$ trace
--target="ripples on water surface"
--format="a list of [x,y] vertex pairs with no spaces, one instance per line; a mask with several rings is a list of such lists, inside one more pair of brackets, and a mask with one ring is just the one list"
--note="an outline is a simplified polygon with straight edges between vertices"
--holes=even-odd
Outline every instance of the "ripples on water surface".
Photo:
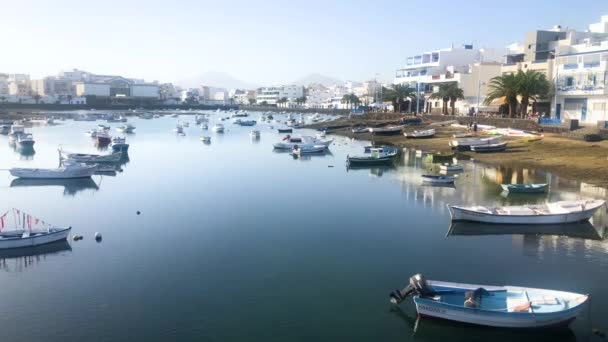
[[[395,168],[345,170],[346,155],[362,154],[364,143],[337,137],[330,154],[295,160],[288,154],[273,152],[271,144],[281,138],[265,124],[257,124],[262,139],[251,140],[249,129],[224,122],[228,130],[225,134],[204,133],[213,137],[210,146],[200,142],[201,129],[193,124],[180,136],[171,133],[178,119],[167,117],[151,120],[129,119],[138,129],[129,137],[129,160],[115,177],[94,176],[92,181],[40,182],[15,181],[7,172],[0,172],[0,199],[4,209],[20,208],[57,225],[73,226],[74,234],[84,235],[84,240],[41,247],[35,250],[4,253],[0,262],[0,290],[2,336],[4,341],[165,340],[262,341],[317,340],[415,340],[419,341],[468,340],[572,340],[588,338],[592,326],[608,331],[608,294],[605,290],[608,272],[602,212],[587,226],[535,228],[534,234],[522,234],[521,227],[491,227],[470,224],[450,225],[446,203],[506,204],[592,197],[605,198],[606,191],[537,170],[488,167],[468,160],[454,188],[421,186],[420,176],[433,166],[408,150]],[[592,293],[591,324],[585,312],[566,332],[541,334],[473,328],[426,320],[417,321],[411,301],[397,310],[388,304],[388,293],[419,271],[431,279],[484,284],[506,284]],[[29,128],[36,140],[35,153],[24,156],[8,147],[7,138],[0,135],[0,160],[1,166],[56,167],[58,146],[76,152],[98,152],[84,132],[98,123],[62,121],[58,126]],[[538,196],[501,196],[500,182],[550,182],[550,194]],[[96,230],[105,235],[102,244],[92,240]],[[183,116],[179,120],[193,122],[193,117]],[[213,113],[210,126],[218,119]]]

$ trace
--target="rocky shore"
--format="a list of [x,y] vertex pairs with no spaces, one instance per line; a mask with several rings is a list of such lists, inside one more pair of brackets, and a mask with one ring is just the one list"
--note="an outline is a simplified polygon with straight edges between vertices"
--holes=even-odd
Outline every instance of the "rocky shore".
[[[505,152],[491,153],[457,152],[463,156],[485,163],[497,165],[507,165],[515,167],[543,169],[568,179],[577,180],[597,186],[608,188],[608,141],[594,142],[587,142],[571,139],[555,133],[545,133],[544,139],[537,141],[530,141],[520,138],[503,138],[510,143]],[[343,118],[330,122],[326,122],[308,126],[315,129],[328,128],[330,133],[350,137],[355,139],[372,141],[376,144],[384,144],[426,150],[442,152],[450,151],[449,141],[454,139],[452,134],[464,132],[451,126],[453,121],[434,121],[423,117],[421,125],[407,126],[404,132],[433,128],[437,131],[435,137],[428,139],[409,139],[402,135],[386,136],[373,136],[369,133],[355,134],[351,133],[351,127],[359,125],[366,126],[380,126],[398,123],[401,117],[379,116],[367,116],[353,119]]]

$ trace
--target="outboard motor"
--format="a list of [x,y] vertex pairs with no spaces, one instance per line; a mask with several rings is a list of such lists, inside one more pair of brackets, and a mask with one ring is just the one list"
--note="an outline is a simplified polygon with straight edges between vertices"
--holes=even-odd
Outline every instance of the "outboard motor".
[[433,296],[433,292],[429,286],[425,278],[421,274],[417,274],[409,278],[409,285],[401,290],[396,290],[389,295],[391,303],[395,304],[399,304],[409,296],[415,293],[421,297],[426,297]]

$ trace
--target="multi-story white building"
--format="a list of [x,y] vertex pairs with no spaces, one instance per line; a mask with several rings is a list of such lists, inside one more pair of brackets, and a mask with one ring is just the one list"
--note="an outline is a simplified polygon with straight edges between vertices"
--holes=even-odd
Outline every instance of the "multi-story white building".
[[491,78],[500,75],[500,65],[498,61],[502,58],[501,53],[496,50],[484,48],[476,49],[471,45],[466,45],[461,48],[450,48],[427,52],[407,58],[405,67],[397,70],[393,83],[405,85],[414,89],[419,94],[418,103],[410,101],[408,111],[441,112],[442,101],[431,100],[432,93],[438,90],[439,84],[455,82],[463,89],[465,100],[456,102],[456,108],[459,114],[466,114],[479,108],[479,104],[485,97],[487,84]]
[[256,93],[256,100],[258,104],[262,104],[263,102],[269,105],[273,105],[277,104],[277,101],[283,98],[287,98],[288,102],[295,102],[296,99],[304,96],[304,87],[296,85],[286,85],[282,86],[268,87],[259,88]]
[[553,44],[556,58],[554,66],[555,98],[556,102],[552,109],[552,116],[557,119],[577,119],[583,123],[591,123],[608,120],[608,16],[603,16],[599,23],[589,25],[589,30],[585,32],[570,31],[566,38]]
[[32,91],[36,94],[43,96],[52,96],[56,97],[63,96],[75,96],[75,88],[72,83],[72,81],[68,79],[55,77],[51,76],[52,77],[46,77],[42,79],[36,80],[32,80],[31,83]]

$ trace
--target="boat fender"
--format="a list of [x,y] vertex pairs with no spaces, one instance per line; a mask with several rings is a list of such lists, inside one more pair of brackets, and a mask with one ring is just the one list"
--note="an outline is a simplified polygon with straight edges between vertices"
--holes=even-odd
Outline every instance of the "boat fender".
[[102,236],[101,233],[97,232],[94,235],[95,240],[98,242],[102,240]]
[[142,214],[141,213],[139,210],[135,213],[138,215]]

